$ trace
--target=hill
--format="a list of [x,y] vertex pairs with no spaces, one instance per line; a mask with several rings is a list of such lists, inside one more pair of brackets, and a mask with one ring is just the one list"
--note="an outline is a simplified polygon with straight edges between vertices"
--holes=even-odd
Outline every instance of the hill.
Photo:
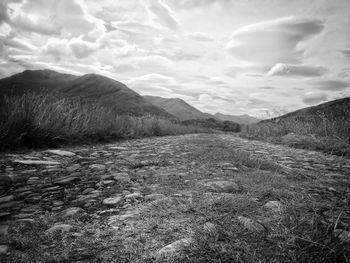
[[271,122],[277,122],[284,121],[294,118],[298,119],[302,121],[326,119],[331,119],[335,121],[339,121],[350,122],[350,97],[345,97],[347,98],[343,98],[327,102],[314,106],[309,107],[301,109],[285,114],[281,116],[261,121],[262,123]]
[[275,118],[263,120],[258,123],[245,126],[241,136],[256,139],[266,140],[272,142],[279,143],[295,147],[322,151],[343,156],[350,156],[350,97],[330,101],[314,106],[297,110]]
[[164,98],[156,96],[143,96],[148,102],[166,111],[170,114],[176,117],[181,121],[197,119],[205,119],[214,118],[213,116],[207,113],[204,113],[195,108],[187,103],[183,100],[178,98]]
[[214,116],[218,119],[222,120],[223,121],[231,121],[240,124],[250,124],[259,122],[260,120],[256,118],[245,114],[246,115],[227,115],[219,113],[216,113]]
[[91,102],[96,102],[101,105],[116,110],[118,114],[129,114],[137,116],[147,115],[148,114],[161,116],[169,118],[174,116],[148,102],[142,96],[130,89],[124,84],[110,78],[95,74],[88,74],[81,76],[77,76],[69,74],[64,74],[49,70],[27,70],[25,71],[0,80],[0,94],[16,95],[20,95],[26,92],[54,93],[62,97],[80,97]]

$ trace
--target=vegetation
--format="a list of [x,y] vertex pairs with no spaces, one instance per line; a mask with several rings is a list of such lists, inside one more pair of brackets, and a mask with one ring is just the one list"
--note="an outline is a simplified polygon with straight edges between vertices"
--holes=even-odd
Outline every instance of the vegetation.
[[182,124],[189,125],[193,125],[202,127],[207,128],[224,131],[229,132],[237,132],[241,131],[241,126],[240,124],[229,121],[221,121],[213,118],[210,118],[206,119],[197,119],[181,121],[180,123]]
[[350,156],[350,114],[346,112],[340,115],[333,112],[326,112],[321,110],[311,114],[293,114],[273,119],[262,121],[256,124],[248,125],[243,127],[241,135],[248,138],[266,140],[275,143],[285,144],[293,147],[319,150],[330,153],[345,156]]
[[177,124],[168,120],[149,115],[143,117],[121,116],[111,109],[101,106],[96,103],[87,103],[83,100],[78,98],[59,98],[52,95],[35,94],[30,92],[17,96],[3,96],[0,100],[0,150],[13,149],[24,147],[55,147],[63,143],[86,142],[93,142],[114,139],[126,139],[155,136],[173,135],[189,133],[194,133],[207,131],[205,129],[191,125],[185,125]]

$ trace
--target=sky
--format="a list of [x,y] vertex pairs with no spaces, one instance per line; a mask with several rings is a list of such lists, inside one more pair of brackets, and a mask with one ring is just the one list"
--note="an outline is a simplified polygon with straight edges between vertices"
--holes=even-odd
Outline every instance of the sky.
[[269,117],[338,98],[350,96],[350,0],[151,0],[0,0],[0,79],[27,69],[50,69],[65,73],[78,74],[95,73],[104,75],[122,82],[140,94],[182,99],[204,112],[230,114],[247,114],[259,117]]

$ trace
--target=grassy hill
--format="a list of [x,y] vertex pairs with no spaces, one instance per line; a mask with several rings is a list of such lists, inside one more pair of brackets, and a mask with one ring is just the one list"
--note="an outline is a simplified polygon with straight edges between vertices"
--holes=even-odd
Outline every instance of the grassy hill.
[[129,114],[139,116],[150,114],[170,118],[174,117],[165,111],[151,104],[144,99],[137,93],[129,88],[124,84],[110,78],[95,74],[88,74],[81,76],[60,73],[50,70],[28,70],[0,80],[0,94],[15,95],[20,95],[27,92],[44,93],[53,93],[63,98],[81,97],[87,101],[96,102],[101,106],[105,106],[114,110],[120,114]]
[[218,119],[222,120],[223,121],[231,121],[240,124],[250,124],[259,122],[260,120],[251,116],[244,114],[246,115],[227,115],[219,113],[216,113],[214,116]]
[[305,148],[324,151],[340,155],[350,156],[350,97],[330,101],[319,105],[301,109],[275,118],[260,121],[256,124],[246,126],[242,133],[243,136],[256,139],[261,139],[301,148]]
[[178,98],[164,98],[156,96],[143,96],[147,101],[156,106],[166,111],[177,118],[182,121],[196,119],[205,119],[214,118],[214,116],[207,113],[204,113],[200,111],[194,107],[190,105],[183,100]]

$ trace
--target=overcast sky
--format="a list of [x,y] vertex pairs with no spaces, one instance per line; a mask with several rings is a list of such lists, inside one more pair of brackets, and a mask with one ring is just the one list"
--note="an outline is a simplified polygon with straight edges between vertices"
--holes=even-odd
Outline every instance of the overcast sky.
[[0,78],[28,69],[49,69],[76,74],[93,73],[102,74],[123,82],[140,94],[181,98],[203,111],[211,113],[263,115],[267,111],[281,113],[350,95],[350,0],[158,0],[0,0]]

